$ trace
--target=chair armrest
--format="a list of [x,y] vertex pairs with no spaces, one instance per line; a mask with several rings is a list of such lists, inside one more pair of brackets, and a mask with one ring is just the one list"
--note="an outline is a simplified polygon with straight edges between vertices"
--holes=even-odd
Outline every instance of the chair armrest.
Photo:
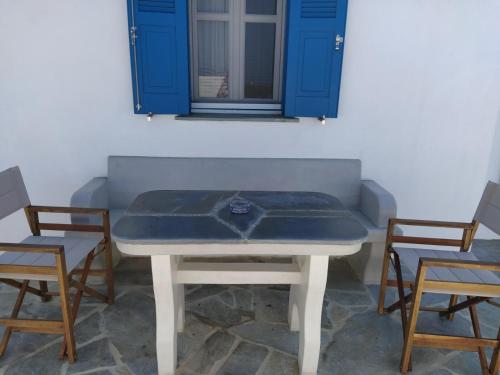
[[487,270],[496,272],[500,272],[500,262],[494,262],[472,261],[468,260],[446,259],[420,258],[419,263],[419,267],[438,268],[470,269],[477,270]]
[[432,227],[448,228],[467,229],[473,229],[475,223],[455,222],[428,220],[404,219],[400,218],[390,218],[390,224],[399,225],[415,226]]
[[396,201],[393,195],[378,184],[372,180],[363,180],[361,184],[360,201],[360,210],[376,227],[383,228],[387,227],[389,218],[396,216],[397,210],[397,206]]
[[[93,208],[71,207],[39,206],[29,206],[24,210],[26,210],[33,233],[39,234],[41,230],[71,231],[74,232],[91,232],[104,233],[105,238],[109,239],[110,228],[109,213],[109,209]],[[86,216],[101,216],[102,220],[101,224],[94,224],[94,221],[90,222],[65,224],[63,223],[41,223],[39,217],[39,213],[64,213],[75,214],[79,217]]]
[[72,214],[93,215],[98,215],[102,216],[109,212],[106,208],[98,208],[76,207],[72,207],[50,206],[29,206],[28,209],[35,212],[52,213],[68,213]]
[[[108,200],[107,177],[95,177],[79,189],[75,191],[71,198],[71,206],[76,207],[93,207],[108,208],[109,206]],[[76,213],[71,214],[71,222],[77,224],[85,224],[96,223],[94,218],[84,215],[83,216]]]
[[59,245],[37,245],[31,244],[9,243],[0,243],[0,251],[5,252],[19,252],[42,253],[46,253],[59,254],[63,252],[64,247]]
[[[389,221],[388,239],[387,239],[388,243],[396,243],[415,244],[459,247],[464,251],[468,251],[476,229],[478,224],[474,221],[470,223],[424,220],[392,218]],[[463,232],[461,239],[413,236],[398,235],[394,235],[394,229],[396,225],[426,227],[449,228],[461,229]]]

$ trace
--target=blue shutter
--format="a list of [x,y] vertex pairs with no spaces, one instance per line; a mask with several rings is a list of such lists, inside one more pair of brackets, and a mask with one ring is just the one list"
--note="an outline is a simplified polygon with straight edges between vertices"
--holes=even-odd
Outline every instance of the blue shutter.
[[343,43],[336,44],[337,35],[342,38],[344,37],[347,11],[347,0],[293,0],[288,2],[288,28],[286,54],[284,112],[286,116],[321,117],[337,117],[343,49]]
[[130,31],[130,49],[135,113],[174,114],[189,114],[189,75],[187,2],[183,0],[128,0],[128,11]]

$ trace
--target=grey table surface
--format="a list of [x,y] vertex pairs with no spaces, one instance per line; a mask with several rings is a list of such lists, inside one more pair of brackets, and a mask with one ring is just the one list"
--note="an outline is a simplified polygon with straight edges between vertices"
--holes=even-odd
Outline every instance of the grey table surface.
[[[225,191],[210,191],[192,190],[188,191],[164,190],[145,192],[138,196],[121,219],[112,227],[112,234],[115,240],[124,243],[156,244],[183,243],[285,243],[353,244],[363,242],[368,234],[366,230],[341,203],[338,199],[327,194],[314,192]],[[230,202],[236,198],[242,198],[250,202],[250,211],[244,215],[231,213]]]

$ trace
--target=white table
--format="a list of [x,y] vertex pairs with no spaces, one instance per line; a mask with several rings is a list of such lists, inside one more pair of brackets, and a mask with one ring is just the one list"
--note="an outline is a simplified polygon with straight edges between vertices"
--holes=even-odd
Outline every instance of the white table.
[[[291,284],[288,318],[291,331],[299,331],[299,367],[302,375],[317,373],[320,350],[321,316],[327,277],[329,256],[343,256],[357,253],[367,235],[366,230],[351,215],[336,198],[321,193],[291,192],[176,191],[151,191],[138,196],[126,213],[115,225],[112,233],[120,251],[130,255],[151,256],[157,320],[157,347],[158,369],[160,375],[173,375],[176,369],[177,349],[177,332],[182,332],[184,324],[184,284]],[[214,262],[214,257],[256,256],[264,256],[292,258],[289,263],[234,263]],[[235,197],[242,197],[252,204],[248,214],[232,214],[228,205]],[[188,261],[186,257],[196,257],[198,261]]]

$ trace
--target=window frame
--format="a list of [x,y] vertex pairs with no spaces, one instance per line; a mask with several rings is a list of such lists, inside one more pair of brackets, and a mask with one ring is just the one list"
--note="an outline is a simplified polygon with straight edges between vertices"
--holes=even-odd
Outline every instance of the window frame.
[[[264,15],[246,14],[246,0],[228,1],[228,13],[221,13],[197,12],[197,0],[188,0],[189,25],[190,71],[191,104],[210,103],[217,103],[217,108],[224,110],[221,104],[226,103],[228,108],[234,113],[242,104],[246,108],[251,108],[253,103],[256,110],[270,108],[269,104],[281,104],[283,99],[284,65],[284,51],[286,23],[286,0],[277,0],[276,15]],[[199,97],[197,22],[202,20],[211,21],[223,21],[228,22],[229,46],[228,70],[229,80],[229,97],[225,98]],[[275,46],[273,80],[273,98],[244,98],[245,80],[245,43],[246,23],[276,23],[275,34]],[[275,105],[271,107],[276,109]]]

